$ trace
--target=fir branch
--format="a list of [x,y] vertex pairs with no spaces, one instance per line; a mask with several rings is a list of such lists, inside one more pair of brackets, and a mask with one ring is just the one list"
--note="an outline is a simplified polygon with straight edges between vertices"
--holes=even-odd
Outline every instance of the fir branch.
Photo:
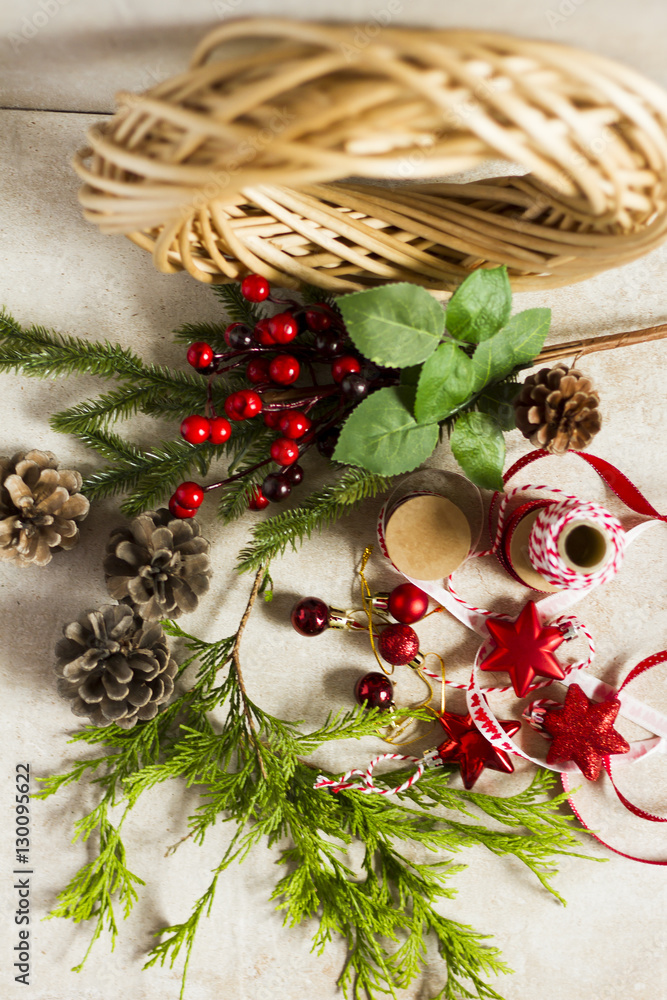
[[257,524],[252,533],[252,542],[239,552],[238,567],[241,572],[256,570],[258,566],[284,553],[289,545],[294,549],[315,531],[320,531],[333,521],[348,513],[356,504],[389,488],[392,479],[357,468],[350,468],[333,484],[313,493],[299,506],[286,511]]
[[233,322],[242,322],[253,328],[261,316],[260,312],[254,304],[245,299],[241,293],[241,282],[228,282],[213,285],[213,291],[222,303],[229,318]]
[[188,345],[195,342],[202,342],[210,344],[216,351],[225,352],[230,350],[224,339],[224,332],[228,323],[210,323],[201,321],[193,323],[185,323],[174,332],[174,339],[178,342]]

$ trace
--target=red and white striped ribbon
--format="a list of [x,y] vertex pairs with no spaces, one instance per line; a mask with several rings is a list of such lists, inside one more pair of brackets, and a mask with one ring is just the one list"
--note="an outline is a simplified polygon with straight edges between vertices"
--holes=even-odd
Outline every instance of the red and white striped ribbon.
[[[365,769],[356,768],[347,772],[339,778],[330,778],[321,774],[317,778],[313,787],[317,789],[323,788],[335,793],[345,790],[354,790],[366,794],[372,794],[389,795],[398,794],[410,788],[422,775],[427,763],[424,759],[393,753],[386,753],[373,758]],[[388,760],[397,760],[418,765],[415,771],[400,785],[386,788],[375,785],[373,777],[373,771],[378,764]],[[352,778],[359,778],[359,781],[353,781]]]

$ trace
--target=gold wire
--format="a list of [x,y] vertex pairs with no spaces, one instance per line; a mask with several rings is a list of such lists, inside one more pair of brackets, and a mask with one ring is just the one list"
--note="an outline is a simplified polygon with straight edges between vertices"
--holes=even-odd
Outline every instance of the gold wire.
[[372,594],[364,573],[368,561],[373,551],[373,545],[365,547],[361,559],[361,563],[359,571],[361,590],[361,597],[363,608],[368,620],[368,628],[370,643],[375,657],[378,664],[385,675],[390,676],[394,673],[394,666],[392,665],[389,671],[380,658],[376,648],[373,618]]

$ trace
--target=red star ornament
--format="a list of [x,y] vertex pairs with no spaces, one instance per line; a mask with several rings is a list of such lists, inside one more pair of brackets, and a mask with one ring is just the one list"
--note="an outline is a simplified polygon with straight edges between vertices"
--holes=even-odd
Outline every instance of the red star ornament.
[[492,617],[486,621],[487,628],[496,645],[496,649],[479,665],[482,670],[500,670],[509,672],[515,693],[521,698],[525,696],[536,675],[560,680],[564,678],[564,671],[552,652],[564,642],[564,635],[557,626],[541,626],[535,602],[528,601],[516,620],[512,622]]
[[597,703],[589,700],[578,685],[572,684],[568,689],[564,705],[545,712],[542,728],[554,738],[547,756],[547,763],[572,760],[589,781],[598,779],[605,755],[627,753],[630,748],[628,742],[612,727],[620,708],[620,701],[616,699]]
[[[514,767],[507,753],[494,747],[479,730],[469,714],[464,715],[455,713],[445,712],[438,719],[449,738],[436,749],[436,756],[444,763],[458,763],[465,788],[471,789],[485,767],[507,773],[513,772]],[[510,738],[522,727],[519,721],[507,720],[499,721],[499,725]]]

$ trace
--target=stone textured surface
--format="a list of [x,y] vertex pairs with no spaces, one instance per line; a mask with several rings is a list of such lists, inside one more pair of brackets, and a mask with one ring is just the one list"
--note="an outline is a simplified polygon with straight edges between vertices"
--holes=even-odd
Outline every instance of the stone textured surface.
[[[271,3],[137,2],[88,5],[72,0],[14,54],[10,36],[46,5],[21,0],[3,11],[3,104],[15,108],[56,108],[59,112],[16,110],[0,113],[2,299],[18,319],[131,345],[148,358],[180,362],[169,331],[188,319],[211,319],[218,313],[212,293],[184,276],[161,276],[146,255],[123,239],[103,237],[81,219],[69,159],[94,117],[70,112],[110,110],[115,89],[143,87],[183,66],[191,43],[216,16],[264,11],[296,16],[307,11],[302,0],[286,1],[278,12]],[[667,899],[665,869],[634,864],[586,842],[583,847],[606,864],[563,858],[557,885],[570,904],[562,909],[517,862],[470,850],[462,858],[470,867],[457,878],[459,894],[443,911],[493,936],[516,974],[495,985],[508,1000],[645,1000],[666,995],[664,914]],[[230,837],[224,825],[212,831],[202,849],[187,842],[167,860],[163,849],[182,837],[195,792],[168,785],[149,793],[126,827],[132,867],[147,884],[112,956],[101,940],[81,975],[70,972],[87,947],[88,928],[59,921],[41,922],[59,890],[89,855],[85,844],[70,845],[73,822],[94,799],[73,788],[32,807],[32,1000],[95,1000],[128,993],[139,1000],[176,1000],[180,969],[140,969],[155,928],[184,919]],[[0,576],[0,688],[3,704],[0,834],[5,875],[0,893],[3,957],[0,994],[10,1000],[26,995],[12,980],[15,891],[11,888],[14,766],[28,760],[36,776],[62,770],[75,753],[65,740],[76,722],[55,692],[51,653],[61,625],[106,599],[101,563],[108,531],[121,520],[113,500],[93,505],[76,552],[57,557],[47,569],[20,571],[3,564]],[[372,536],[377,505],[372,503],[274,565],[276,599],[253,615],[243,646],[250,695],[268,709],[316,726],[330,707],[351,703],[352,683],[373,663],[360,637],[329,634],[315,640],[300,639],[286,624],[294,596],[313,593],[345,607],[353,596],[355,559]],[[333,1000],[344,951],[336,943],[320,959],[311,954],[308,927],[287,931],[266,900],[275,879],[275,855],[258,849],[248,863],[224,876],[211,918],[202,924],[187,992],[189,1000],[244,996],[256,1000]],[[667,85],[661,41],[667,27],[667,9],[660,2],[472,2],[458,8],[424,1],[407,4],[401,19],[412,23],[465,24],[569,41],[624,60]],[[605,423],[593,450],[619,465],[660,509],[666,507],[665,343],[591,356],[581,365],[599,384]],[[621,576],[580,604],[580,613],[597,638],[597,673],[614,684],[642,657],[666,645],[667,533],[655,528],[631,549]],[[518,297],[516,306],[549,305],[553,311],[553,340],[640,327],[667,320],[667,249],[644,260],[572,288]],[[96,456],[48,428],[48,415],[96,390],[94,380],[40,381],[0,376],[1,453],[34,446],[54,450],[68,466],[90,471]],[[223,531],[209,508],[202,516],[204,532],[214,543],[214,577],[209,597],[184,625],[212,638],[232,631],[242,611],[250,581],[235,574],[232,562],[256,515],[249,515]],[[578,793],[595,826],[622,848],[667,857],[662,828],[634,821],[597,785]],[[445,653],[452,677],[464,678],[476,644],[455,621],[438,618],[418,627],[425,646]],[[461,587],[471,599],[501,610],[517,609],[525,593],[507,582],[496,566],[473,565],[462,574]],[[596,478],[572,459],[537,467],[535,474],[616,508]],[[663,756],[640,764],[630,783],[642,806],[667,808]],[[368,18],[383,2],[343,2],[307,8],[308,15]],[[368,759],[374,745],[337,748],[317,762],[340,768]],[[666,671],[655,671],[636,693],[667,711]],[[508,793],[528,781],[528,768],[518,767],[515,778],[484,774],[477,788]],[[406,1000],[420,1000],[437,991],[442,968],[435,958],[422,984],[405,993]],[[130,433],[144,443],[158,432],[151,422],[136,419]],[[368,576],[379,587],[391,584],[392,573],[375,561]],[[508,461],[526,452],[526,443],[516,433],[509,438]],[[454,462],[444,449],[433,461],[450,469]],[[511,713],[516,704],[509,698],[498,710]]]

